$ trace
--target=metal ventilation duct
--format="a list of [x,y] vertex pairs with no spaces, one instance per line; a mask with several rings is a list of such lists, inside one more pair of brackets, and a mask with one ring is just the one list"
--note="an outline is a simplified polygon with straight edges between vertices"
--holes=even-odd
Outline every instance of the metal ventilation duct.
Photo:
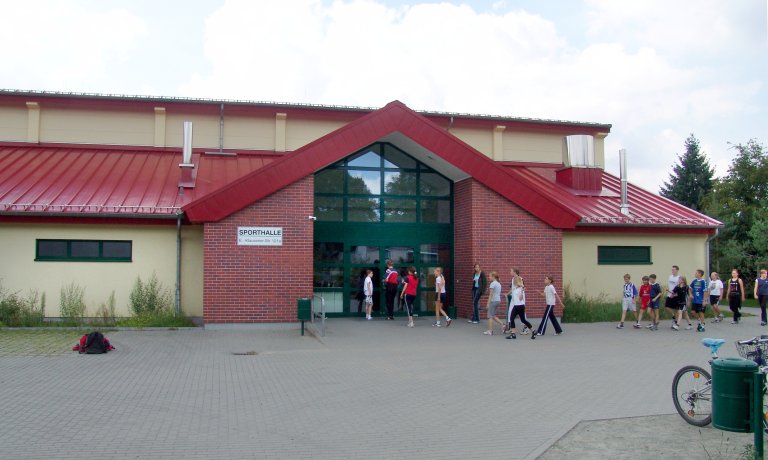
[[567,156],[565,166],[578,167],[595,167],[595,157],[594,138],[590,135],[571,135],[565,137]]

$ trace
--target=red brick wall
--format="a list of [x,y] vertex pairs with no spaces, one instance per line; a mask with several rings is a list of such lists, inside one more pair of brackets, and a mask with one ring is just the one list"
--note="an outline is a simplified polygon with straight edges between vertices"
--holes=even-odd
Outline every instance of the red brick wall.
[[[204,323],[249,323],[296,322],[296,298],[312,296],[313,256],[313,222],[307,218],[313,214],[313,176],[309,176],[285,188],[218,222],[204,224]],[[283,246],[238,246],[236,233],[239,226],[283,227]]]
[[[458,315],[462,317],[472,317],[471,283],[474,264],[478,262],[487,276],[492,271],[499,273],[503,295],[509,290],[510,268],[519,268],[526,285],[526,315],[536,319],[543,315],[545,306],[543,297],[544,277],[550,275],[554,277],[556,290],[562,297],[562,232],[547,225],[529,213],[473,179],[468,179],[455,184],[454,190],[454,271],[459,282],[455,286],[454,297]],[[488,296],[482,296],[481,307],[486,304]],[[559,316],[563,313],[558,306],[555,313]],[[500,308],[500,312],[506,313],[506,308]]]

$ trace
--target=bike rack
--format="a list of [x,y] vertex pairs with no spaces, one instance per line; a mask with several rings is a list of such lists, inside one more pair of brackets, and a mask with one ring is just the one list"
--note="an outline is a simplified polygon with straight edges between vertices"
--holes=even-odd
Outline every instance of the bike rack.
[[[319,333],[320,337],[325,337],[325,319],[326,321],[324,298],[318,294],[314,294],[312,299],[311,306],[311,324],[317,329],[315,321],[316,317],[319,321],[320,326],[319,329]],[[320,298],[320,308],[319,313],[314,306],[316,305],[315,298]]]

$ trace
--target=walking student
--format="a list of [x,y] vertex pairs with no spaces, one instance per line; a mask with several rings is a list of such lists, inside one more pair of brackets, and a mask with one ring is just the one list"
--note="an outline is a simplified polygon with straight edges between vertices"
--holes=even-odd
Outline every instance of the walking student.
[[387,314],[387,320],[394,320],[394,304],[398,289],[398,272],[394,268],[394,263],[390,258],[386,262],[387,268],[385,272],[385,290]]
[[712,307],[715,323],[721,322],[724,318],[719,305],[722,295],[724,286],[722,281],[720,278],[718,273],[713,271],[710,276],[710,282],[708,287],[709,293],[709,302]]
[[442,267],[437,267],[434,269],[436,297],[435,302],[435,322],[432,326],[441,327],[440,316],[444,316],[446,321],[446,328],[451,325],[452,320],[448,315],[443,308],[447,299],[445,283],[445,280],[442,274]]
[[635,327],[639,328],[638,318],[636,309],[636,305],[638,293],[636,286],[631,281],[631,277],[629,274],[625,274],[623,278],[624,279],[622,305],[622,312],[620,322],[617,326],[618,329],[624,329],[624,322],[627,311],[632,311],[636,322]]
[[754,289],[754,296],[758,301],[761,311],[761,326],[766,326],[767,322],[766,315],[766,305],[768,302],[768,271],[765,269],[760,269],[760,276],[756,279]]
[[671,269],[671,274],[668,278],[668,282],[666,292],[665,307],[668,311],[673,319],[673,323],[677,324],[676,318],[678,309],[677,308],[677,302],[674,297],[674,290],[677,286],[679,281],[679,268],[677,265],[673,265]]
[[745,299],[745,294],[743,282],[739,276],[739,272],[737,269],[733,269],[731,273],[731,278],[729,281],[726,295],[729,301],[729,307],[733,314],[733,319],[730,324],[738,324],[741,316],[740,310],[742,303]]
[[[683,312],[687,311],[687,305],[689,297],[689,288],[686,277],[680,276],[678,281],[678,285],[673,289],[673,298],[677,303],[677,312],[676,317],[677,321],[672,324],[672,329],[679,330],[679,323],[682,319]],[[690,323],[686,329],[688,330],[692,329]]]
[[400,299],[404,301],[404,306],[408,319],[407,327],[414,327],[413,316],[413,304],[416,297],[418,284],[418,278],[415,276],[416,272],[416,267],[408,267],[408,273],[405,278],[403,289],[400,295]]
[[708,294],[706,281],[703,279],[704,275],[704,271],[700,269],[695,271],[695,278],[690,285],[689,290],[691,297],[692,310],[697,318],[699,322],[697,329],[698,332],[705,332],[705,299]]
[[364,286],[363,290],[364,298],[366,313],[366,320],[372,320],[371,312],[373,303],[373,285],[372,281],[373,271],[369,269],[366,272],[366,276],[364,282]]
[[651,316],[652,322],[650,330],[657,331],[660,317],[660,299],[663,293],[663,290],[661,286],[656,280],[657,278],[655,274],[651,274],[649,277],[650,289],[650,307],[649,316]]
[[489,288],[489,294],[487,308],[487,330],[483,333],[486,335],[493,336],[493,326],[494,322],[499,324],[502,328],[502,332],[503,334],[504,323],[498,318],[497,309],[501,302],[501,292],[502,288],[498,279],[498,275],[494,270],[490,275],[491,282]]
[[516,276],[514,280],[514,286],[511,294],[512,298],[508,312],[508,323],[510,335],[505,338],[508,339],[516,339],[516,332],[515,317],[519,316],[521,322],[526,326],[522,333],[524,335],[532,329],[532,324],[526,319],[525,312],[525,296],[523,279],[519,276]]
[[[639,328],[640,327],[639,323],[642,321],[643,315],[648,309],[650,305],[650,298],[651,300],[650,292],[651,286],[649,282],[650,279],[649,276],[642,276],[642,283],[639,289],[638,295],[640,300],[640,310],[638,319],[635,328]],[[653,315],[652,310],[647,313],[651,322],[647,327],[651,328],[653,324]]]
[[487,282],[486,277],[479,264],[475,264],[472,285],[473,313],[472,318],[467,322],[475,324],[479,324],[479,302],[482,295],[486,292],[487,286]]
[[531,339],[535,339],[536,337],[545,335],[545,333],[548,321],[551,321],[555,331],[555,335],[559,335],[563,333],[562,329],[554,314],[554,308],[557,302],[564,308],[566,307],[557,293],[553,283],[554,283],[553,276],[546,276],[544,281],[545,285],[544,290],[542,294],[545,298],[546,310],[536,331],[531,334]]

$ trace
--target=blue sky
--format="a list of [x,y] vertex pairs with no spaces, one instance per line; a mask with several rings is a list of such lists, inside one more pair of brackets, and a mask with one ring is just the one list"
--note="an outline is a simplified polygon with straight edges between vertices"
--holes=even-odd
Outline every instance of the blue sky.
[[613,130],[606,140],[607,171],[618,172],[618,148],[628,149],[631,181],[655,192],[663,182],[689,134],[695,134],[718,174],[723,174],[735,154],[730,144],[747,142],[751,137],[768,144],[768,41],[766,0],[641,0],[481,1],[459,2],[358,0],[204,1],[29,0],[24,2],[0,0],[3,15],[0,19],[0,88],[15,89],[214,98],[377,107],[397,98],[413,109],[612,123]]

